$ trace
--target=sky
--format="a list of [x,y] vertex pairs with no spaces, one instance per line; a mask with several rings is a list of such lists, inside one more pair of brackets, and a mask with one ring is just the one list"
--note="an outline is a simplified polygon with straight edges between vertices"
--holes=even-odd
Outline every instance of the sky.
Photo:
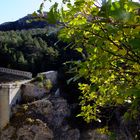
[[[6,22],[18,20],[18,19],[23,17],[27,15],[28,14],[30,14],[39,9],[39,5],[41,4],[43,0],[0,0],[0,24]],[[45,6],[45,10],[47,11],[53,3],[47,2]],[[61,0],[55,0],[55,1],[60,3]],[[140,0],[136,0],[134,1],[138,1]]]
[[[6,22],[18,20],[18,19],[23,17],[27,15],[28,14],[34,13],[33,12],[38,10],[40,5],[42,2],[42,0],[0,0],[0,24]],[[53,3],[47,2],[45,6],[45,10],[49,10],[49,9],[52,4]],[[62,0],[56,0],[55,1],[59,2]]]

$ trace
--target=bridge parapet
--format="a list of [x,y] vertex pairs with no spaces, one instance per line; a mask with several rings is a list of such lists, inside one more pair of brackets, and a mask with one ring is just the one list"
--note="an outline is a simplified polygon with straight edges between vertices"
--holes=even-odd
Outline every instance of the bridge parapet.
[[31,79],[32,78],[32,74],[33,73],[24,71],[16,70],[15,70],[7,68],[0,67],[0,72],[7,73],[7,74],[11,74],[19,76],[21,76]]

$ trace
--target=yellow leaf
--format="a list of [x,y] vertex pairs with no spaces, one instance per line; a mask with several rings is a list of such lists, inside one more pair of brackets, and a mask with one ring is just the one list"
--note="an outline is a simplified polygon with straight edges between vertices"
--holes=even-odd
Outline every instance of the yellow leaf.
[[140,70],[140,65],[136,63],[133,65],[133,67],[134,69],[139,70]]
[[123,56],[127,54],[127,51],[125,49],[121,49],[120,51],[119,49],[119,54],[121,54]]
[[114,51],[118,51],[118,47],[112,44],[111,47],[112,50]]
[[83,49],[79,47],[80,48],[76,48],[77,51],[81,53],[83,50]]
[[122,104],[123,103],[123,99],[119,98],[118,97],[117,102],[118,104]]
[[130,34],[131,30],[130,28],[125,28],[124,31],[126,34]]

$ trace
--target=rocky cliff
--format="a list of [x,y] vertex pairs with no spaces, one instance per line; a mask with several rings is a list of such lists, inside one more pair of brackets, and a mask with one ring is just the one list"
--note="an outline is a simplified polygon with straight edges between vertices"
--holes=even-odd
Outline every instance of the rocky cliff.
[[67,119],[70,115],[70,109],[66,100],[61,97],[54,97],[52,96],[48,98],[47,97],[43,99],[35,101],[30,103],[24,104],[20,106],[16,106],[13,110],[13,116],[9,125],[3,131],[1,135],[1,139],[4,140],[13,140],[11,139],[18,140],[49,140],[53,139],[58,140],[69,140],[73,139],[74,140],[78,140],[80,137],[80,133],[78,129],[71,128],[71,127],[68,123]]
[[[10,122],[0,133],[0,140],[108,140],[112,139],[125,140],[133,140],[131,134],[128,127],[135,123],[126,124],[120,121],[120,124],[116,122],[112,122],[110,129],[102,123],[103,124],[96,124],[96,122],[92,123],[93,124],[88,125],[82,121],[75,119],[77,117],[73,114],[73,110],[76,108],[77,104],[69,104],[67,100],[63,96],[62,90],[59,90],[57,74],[58,73],[54,71],[50,71],[52,72],[47,72],[39,74],[38,81],[38,85],[36,79],[32,81],[32,88],[39,90],[39,92],[33,93],[34,90],[28,90],[31,83],[24,85],[24,92],[27,93],[23,95],[23,100],[21,104],[17,105],[12,108],[12,116]],[[40,87],[38,88],[41,82],[42,78],[42,87],[45,81],[49,79],[53,85],[49,91],[41,90],[40,92]],[[115,133],[112,133],[108,130],[113,129]],[[116,116],[121,119],[121,115]]]

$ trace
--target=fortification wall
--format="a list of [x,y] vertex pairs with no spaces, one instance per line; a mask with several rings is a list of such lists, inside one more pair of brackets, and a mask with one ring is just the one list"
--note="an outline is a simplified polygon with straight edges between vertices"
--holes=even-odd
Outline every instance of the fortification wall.
[[0,72],[7,74],[11,74],[24,77],[27,78],[29,78],[30,80],[24,80],[7,84],[6,83],[0,84],[0,130],[4,127],[9,123],[9,121],[11,114],[11,110],[12,106],[16,105],[21,99],[21,85],[30,81],[31,79],[32,77],[32,73],[23,71],[16,70],[0,67]]
[[4,87],[6,88],[2,88],[1,86],[0,91],[0,130],[8,124],[9,122],[10,117],[8,116],[10,116],[10,112],[9,99],[9,85],[8,85],[6,86]]
[[31,80],[24,80],[22,81],[21,81],[15,84],[16,83],[4,84],[0,84],[0,131],[3,128],[9,123],[10,117],[12,115],[11,112],[11,108],[21,101],[21,85],[30,81]]
[[28,78],[32,78],[32,73],[23,71],[10,69],[6,68],[0,67],[0,72],[7,73],[7,74],[11,74],[21,76]]

